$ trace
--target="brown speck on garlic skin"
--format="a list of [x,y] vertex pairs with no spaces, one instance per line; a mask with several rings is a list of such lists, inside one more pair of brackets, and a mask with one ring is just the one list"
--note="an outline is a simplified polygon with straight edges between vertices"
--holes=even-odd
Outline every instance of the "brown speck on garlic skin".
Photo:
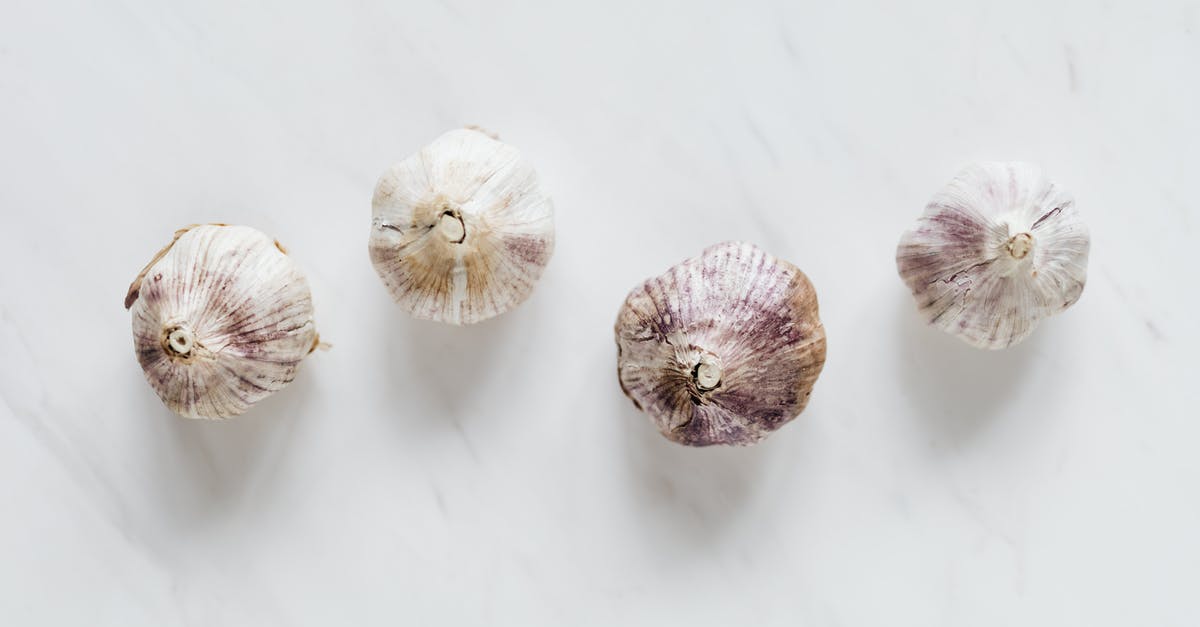
[[188,226],[176,232],[174,239],[151,260],[128,289],[125,305],[131,311],[135,351],[147,379],[166,407],[187,418],[227,418],[238,415],[292,381],[301,361],[318,345],[307,281],[279,243],[250,227],[212,224]]
[[454,324],[472,324],[506,312],[528,298],[554,250],[553,206],[549,198],[541,191],[535,172],[516,149],[473,127],[448,132],[414,155],[390,168],[378,181],[372,202],[373,214],[369,247],[372,264],[397,303],[414,317]]
[[680,263],[658,277],[649,279],[630,293],[618,314],[615,330],[618,353],[618,376],[623,391],[639,409],[646,411],[664,436],[683,445],[750,445],[781,427],[803,411],[826,358],[826,338],[818,315],[817,295],[807,277],[795,266],[746,243],[728,242],[708,247],[700,256]]
[[903,235],[895,255],[899,274],[911,290],[922,315],[930,323],[978,348],[1002,349],[1026,339],[1041,319],[1059,313],[1078,301],[1085,284],[1090,237],[1077,212],[1071,195],[1046,178],[1035,165],[1016,163],[978,163],[967,168],[930,200],[917,224]]

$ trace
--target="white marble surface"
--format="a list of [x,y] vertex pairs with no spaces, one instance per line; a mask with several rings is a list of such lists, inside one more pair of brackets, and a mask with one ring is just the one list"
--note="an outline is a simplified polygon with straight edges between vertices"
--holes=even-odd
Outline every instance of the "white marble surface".
[[[1200,622],[1200,428],[1197,387],[1197,177],[1200,172],[1200,13],[1197,2],[860,4],[674,3],[192,3],[5,0],[0,7],[0,623],[7,625],[187,625],[678,624],[907,625],[1194,625]],[[830,355],[807,412],[760,447],[690,451],[662,440],[617,389],[611,322],[625,293],[642,279],[722,238],[749,239],[803,267],[819,290]],[[188,422],[168,414],[141,377],[121,302],[129,281],[177,226],[206,220],[251,224],[283,240],[311,277],[321,334],[335,347],[310,359],[292,386],[233,423]],[[489,126],[532,158],[557,205],[558,251],[533,298],[513,313],[470,329],[410,321],[393,306],[366,258],[370,195],[379,172],[445,130],[467,122]],[[894,243],[931,194],[972,159],[1032,159],[1073,192],[1093,234],[1090,282],[1079,304],[1007,353],[978,352],[922,326],[893,266]]]

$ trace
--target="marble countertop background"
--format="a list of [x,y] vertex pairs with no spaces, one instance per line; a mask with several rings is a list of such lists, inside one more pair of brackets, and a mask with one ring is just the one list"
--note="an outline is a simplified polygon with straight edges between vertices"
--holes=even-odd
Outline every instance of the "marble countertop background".
[[[1200,6],[1196,2],[828,3],[591,2],[106,2],[5,0],[0,6],[0,620],[5,625],[883,625],[1197,625],[1200,621],[1200,432],[1197,312],[1200,151]],[[611,323],[629,288],[722,239],[748,239],[804,268],[819,292],[830,356],[806,413],[756,448],[691,450],[666,442],[619,391]],[[170,415],[142,379],[122,302],[128,283],[178,226],[211,220],[252,225],[284,241],[311,280],[320,332],[334,347],[307,360],[295,384],[235,422],[191,422]],[[532,159],[557,206],[558,249],[532,299],[508,315],[467,329],[410,320],[392,304],[366,257],[371,192],[379,173],[446,130],[470,122],[496,131]],[[1007,352],[978,352],[923,325],[893,266],[896,241],[930,196],[970,160],[1034,160],[1074,194],[1093,235],[1089,282],[1080,303]]]

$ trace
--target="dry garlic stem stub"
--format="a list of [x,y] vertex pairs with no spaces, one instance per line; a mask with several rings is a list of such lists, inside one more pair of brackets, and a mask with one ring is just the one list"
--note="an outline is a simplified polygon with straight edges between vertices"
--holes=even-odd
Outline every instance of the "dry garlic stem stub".
[[685,261],[631,291],[619,313],[615,327],[618,350],[618,376],[623,390],[636,406],[648,413],[664,436],[685,445],[752,444],[791,420],[803,410],[826,358],[825,332],[819,319],[816,293],[806,276],[794,265],[775,258],[749,243],[727,242],[707,248],[699,257]]
[[184,417],[213,419],[234,417],[291,382],[300,363],[317,345],[310,291],[305,278],[279,244],[257,230],[244,226],[206,225],[180,229],[172,242],[155,256],[129,288],[125,307],[131,310],[135,351],[148,381],[168,408]]
[[506,312],[527,299],[554,250],[553,210],[551,200],[540,189],[535,171],[514,148],[476,129],[457,129],[443,135],[416,154],[393,166],[378,180],[373,199],[373,217],[369,247],[371,262],[396,301],[414,317],[459,325],[475,323]]
[[978,348],[1002,349],[1021,341],[1031,333],[1041,319],[1067,309],[1078,300],[1084,287],[1090,240],[1086,226],[1081,222],[1071,196],[1044,176],[1035,166],[1023,163],[982,163],[970,166],[930,200],[916,226],[902,236],[896,253],[899,275],[911,289],[921,313],[932,324]]

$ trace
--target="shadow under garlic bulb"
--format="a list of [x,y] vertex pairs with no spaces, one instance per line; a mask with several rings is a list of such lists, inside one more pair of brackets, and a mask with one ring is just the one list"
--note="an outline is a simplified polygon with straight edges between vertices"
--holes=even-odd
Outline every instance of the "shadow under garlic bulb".
[[618,376],[623,390],[639,409],[646,411],[666,438],[691,446],[753,444],[802,412],[825,361],[826,348],[825,333],[818,316],[817,296],[809,280],[797,267],[747,243],[727,242],[707,248],[700,256],[678,264],[659,277],[649,279],[630,293],[617,316],[615,331],[618,350]]
[[528,298],[554,250],[553,208],[549,197],[541,192],[535,171],[514,148],[478,130],[467,128],[450,131],[383,174],[375,188],[369,253],[376,270],[397,303],[414,317],[454,324],[472,324],[506,312]]
[[1065,310],[1079,299],[1085,284],[1090,239],[1086,226],[1081,222],[1072,197],[1028,163],[978,163],[967,168],[930,200],[916,226],[901,237],[896,257],[898,273],[911,290],[920,311],[928,322],[978,348],[1002,349],[1026,339],[1041,319]]
[[129,288],[124,306],[131,311],[135,351],[148,381],[167,407],[183,417],[216,419],[234,417],[291,382],[301,361],[318,345],[310,293],[306,279],[280,245],[263,233],[248,227],[211,224],[187,227],[176,232],[174,240],[155,256]]

